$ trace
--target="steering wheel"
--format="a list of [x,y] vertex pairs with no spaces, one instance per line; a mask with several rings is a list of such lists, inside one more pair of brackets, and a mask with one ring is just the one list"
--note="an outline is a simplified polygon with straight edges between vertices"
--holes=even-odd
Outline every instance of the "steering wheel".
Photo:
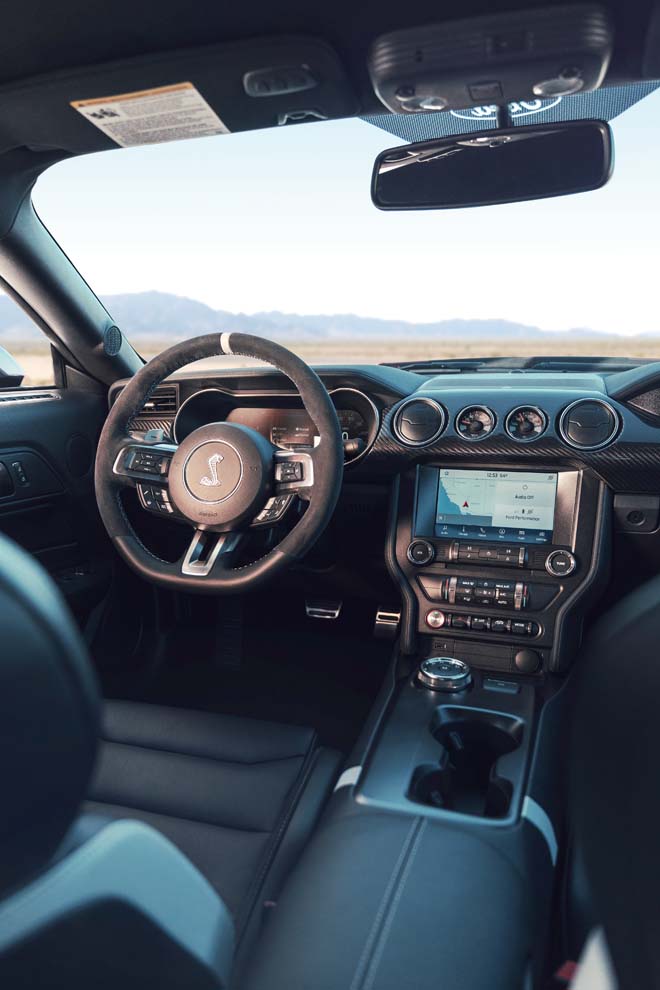
[[[198,336],[167,349],[133,376],[111,408],[100,437],[95,468],[96,495],[102,520],[121,557],[144,578],[173,589],[221,593],[253,588],[304,555],[327,526],[340,494],[343,472],[343,446],[337,413],[325,387],[314,371],[288,349],[262,338],[239,332]],[[321,440],[310,450],[282,450],[250,427],[224,422],[208,424],[193,431],[180,444],[140,441],[130,434],[130,423],[163,379],[189,363],[227,353],[260,359],[279,369],[293,382]],[[185,554],[174,563],[159,558],[142,543],[128,519],[120,496],[127,487],[137,489],[142,505],[194,526],[192,538]],[[233,566],[247,530],[255,526],[272,526],[281,519],[297,496],[309,503],[303,515],[284,538],[257,561],[240,567]]]

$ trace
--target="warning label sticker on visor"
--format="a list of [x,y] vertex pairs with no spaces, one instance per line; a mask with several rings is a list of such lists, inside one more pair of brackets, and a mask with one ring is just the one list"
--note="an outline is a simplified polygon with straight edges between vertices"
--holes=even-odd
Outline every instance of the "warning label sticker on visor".
[[228,129],[191,82],[183,82],[178,84],[102,98],[73,101],[70,105],[121,147],[126,147],[160,143],[197,137],[229,133]]

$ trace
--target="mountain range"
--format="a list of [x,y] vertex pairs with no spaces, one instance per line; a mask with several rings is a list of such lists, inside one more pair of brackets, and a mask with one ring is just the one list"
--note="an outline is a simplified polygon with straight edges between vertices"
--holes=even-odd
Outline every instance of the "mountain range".
[[[588,328],[571,328],[560,332],[542,330],[538,327],[501,319],[447,319],[426,323],[358,316],[354,314],[320,315],[289,314],[277,311],[248,314],[217,310],[197,300],[159,291],[140,292],[102,296],[102,301],[117,324],[130,339],[174,340],[216,331],[239,331],[257,334],[281,341],[314,341],[350,339],[400,340],[406,337],[419,340],[432,339],[512,340],[538,338],[612,338],[620,335],[595,331]],[[0,339],[10,340],[40,337],[39,331],[10,298],[0,295]]]

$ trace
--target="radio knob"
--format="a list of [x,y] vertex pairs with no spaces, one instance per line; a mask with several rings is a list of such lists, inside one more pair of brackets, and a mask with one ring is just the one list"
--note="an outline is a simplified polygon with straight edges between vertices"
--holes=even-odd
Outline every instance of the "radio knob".
[[407,554],[408,560],[412,563],[418,566],[422,566],[431,563],[435,556],[435,549],[432,544],[425,540],[415,540],[408,546]]
[[576,569],[577,563],[575,557],[570,551],[564,550],[555,550],[550,553],[547,558],[545,564],[546,571],[551,575],[557,577],[563,577],[571,574]]

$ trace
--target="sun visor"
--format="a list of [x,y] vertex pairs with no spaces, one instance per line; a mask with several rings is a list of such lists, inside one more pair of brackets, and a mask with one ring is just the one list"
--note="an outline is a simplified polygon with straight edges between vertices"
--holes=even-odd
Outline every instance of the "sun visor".
[[219,45],[120,61],[91,68],[56,73],[0,88],[0,153],[23,147],[38,151],[59,150],[75,155],[134,144],[158,143],[192,136],[281,126],[302,121],[340,118],[356,114],[357,102],[339,58],[330,46],[313,38],[281,37]]

